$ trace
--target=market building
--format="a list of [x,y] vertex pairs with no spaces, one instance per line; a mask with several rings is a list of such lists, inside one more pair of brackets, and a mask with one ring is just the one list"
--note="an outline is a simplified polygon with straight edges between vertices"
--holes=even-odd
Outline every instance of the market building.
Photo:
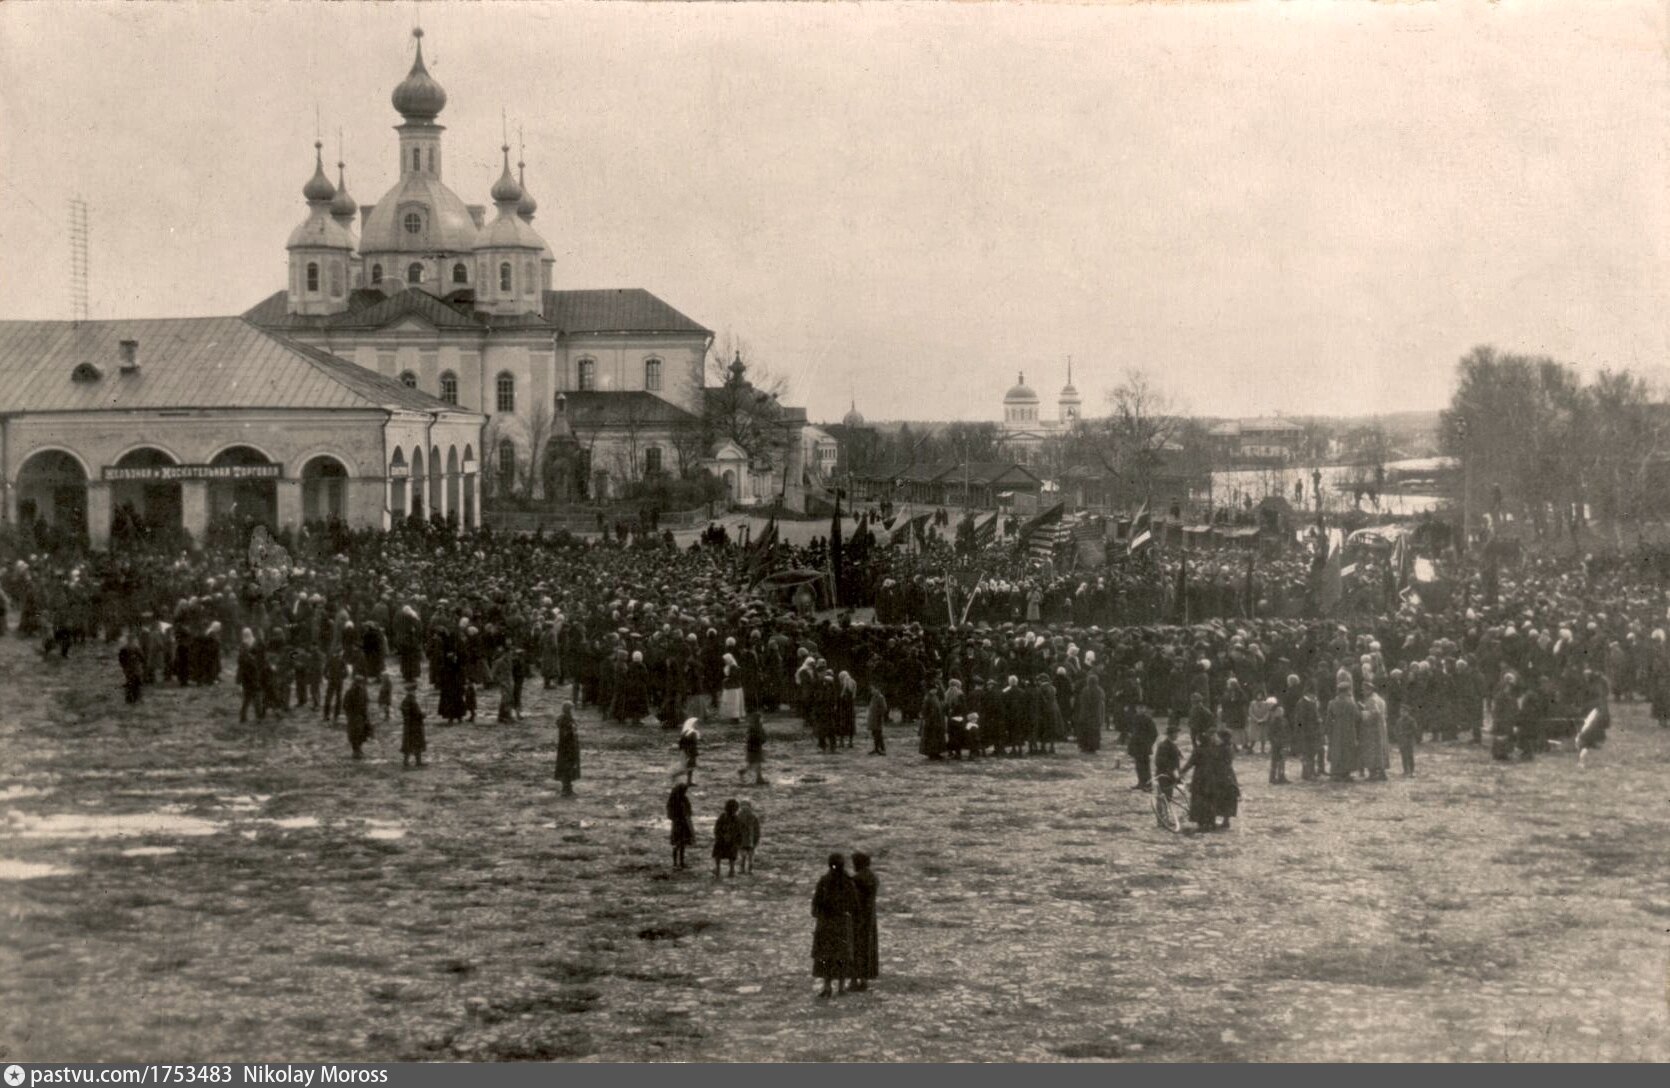
[[119,516],[164,528],[178,526],[198,539],[219,519],[255,520],[279,529],[336,517],[354,528],[385,528],[408,514],[453,516],[460,525],[479,525],[481,509],[479,455],[484,417],[234,317],[108,321],[4,321],[0,331],[0,464],[6,524],[31,526],[40,521],[104,547]]

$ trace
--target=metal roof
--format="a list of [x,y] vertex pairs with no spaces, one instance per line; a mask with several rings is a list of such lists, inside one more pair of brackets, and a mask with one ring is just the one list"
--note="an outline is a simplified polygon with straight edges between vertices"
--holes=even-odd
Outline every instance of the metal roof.
[[[463,410],[346,361],[259,328],[240,317],[65,322],[61,321],[0,321],[0,412],[239,408],[320,409],[374,408],[458,412]],[[120,341],[137,340],[137,372],[122,371]],[[82,363],[91,363],[100,372],[94,380],[76,380],[74,373]]]
[[711,336],[711,332],[646,290],[635,288],[590,290],[544,291],[541,313],[497,316],[477,313],[466,300],[451,304],[419,288],[408,288],[386,298],[379,291],[362,289],[350,293],[346,312],[329,315],[290,315],[286,291],[278,291],[247,311],[243,316],[261,327],[275,329],[382,328],[411,313],[438,327],[479,329],[513,327],[547,328],[566,334],[680,333]]
[[565,413],[571,426],[609,426],[670,424],[695,420],[692,414],[664,399],[646,391],[566,391],[562,393],[565,401]]

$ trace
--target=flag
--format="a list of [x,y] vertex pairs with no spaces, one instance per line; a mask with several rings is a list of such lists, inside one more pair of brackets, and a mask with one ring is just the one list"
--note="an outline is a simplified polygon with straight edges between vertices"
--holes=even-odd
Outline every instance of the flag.
[[1342,568],[1341,544],[1333,539],[1338,530],[1331,531],[1327,543],[1327,557],[1318,577],[1316,591],[1319,613],[1324,616],[1331,615],[1336,611],[1343,596],[1343,580],[1344,572]]
[[1153,544],[1152,531],[1152,520],[1146,500],[1132,521],[1128,550],[1129,554],[1134,554]]
[[829,554],[834,596],[834,604],[839,607],[841,599],[843,556],[842,521],[840,498],[840,491],[837,487],[832,518]]
[[750,584],[757,582],[769,572],[772,550],[777,541],[778,533],[776,517],[773,513],[766,528],[757,539],[751,542],[747,548],[746,570]]
[[1103,519],[1099,517],[1082,517],[1073,528],[1072,532],[1073,540],[1077,543],[1088,541],[1101,541],[1105,535],[1105,527]]
[[1028,521],[1017,534],[1017,551],[1024,551],[1033,557],[1052,558],[1056,540],[1056,532],[1065,514],[1064,503],[1058,503]]
[[931,510],[915,517],[909,522],[910,536],[919,547],[925,546],[928,534],[928,524],[933,515]]
[[977,549],[983,549],[995,542],[997,525],[1000,514],[993,512],[982,520],[977,518],[973,533],[974,543]]

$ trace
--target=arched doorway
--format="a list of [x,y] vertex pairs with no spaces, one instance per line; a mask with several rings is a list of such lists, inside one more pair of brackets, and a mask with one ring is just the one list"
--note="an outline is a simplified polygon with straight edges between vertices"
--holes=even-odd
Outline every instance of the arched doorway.
[[478,499],[480,468],[476,463],[473,446],[467,444],[464,451],[464,463],[466,467],[474,465],[474,470],[464,482],[463,493],[463,511],[462,524],[466,527],[474,527],[477,523],[476,507]]
[[730,469],[725,469],[722,475],[728,498],[733,504],[739,500],[736,473]]
[[121,470],[139,470],[132,479],[115,478],[111,485],[112,535],[120,537],[120,527],[130,524],[143,530],[174,529],[182,525],[181,484],[177,481],[166,481],[150,476],[152,472],[177,464],[176,459],[163,450],[152,447],[140,447],[129,451],[116,461],[115,468]]
[[448,451],[446,465],[445,485],[446,493],[446,510],[455,518],[462,518],[460,462],[457,447],[452,445]]
[[304,521],[311,522],[329,519],[345,519],[346,512],[348,470],[337,458],[327,455],[320,455],[309,460],[303,467],[301,475],[303,515]]
[[410,466],[410,504],[407,516],[423,519],[426,515],[425,496],[425,460],[421,448],[413,448]]
[[[277,527],[277,479],[271,476],[258,478],[211,479],[208,488],[208,508],[210,523],[229,521],[240,524],[262,523],[273,529]],[[214,467],[270,465],[271,461],[264,453],[250,446],[231,446],[215,455],[210,464]]]
[[409,468],[403,451],[397,447],[390,462],[388,476],[389,480],[388,507],[393,520],[397,523],[406,516],[408,503],[408,490],[410,483]]
[[69,453],[59,450],[42,450],[28,457],[23,463],[17,476],[19,525],[27,529],[39,522],[63,533],[79,533],[85,530],[87,522],[87,474],[81,463]]

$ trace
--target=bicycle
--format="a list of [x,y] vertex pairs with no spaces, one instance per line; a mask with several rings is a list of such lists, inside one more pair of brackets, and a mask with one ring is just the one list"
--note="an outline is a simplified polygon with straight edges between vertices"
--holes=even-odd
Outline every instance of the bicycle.
[[1152,792],[1152,804],[1157,825],[1162,829],[1176,833],[1181,831],[1183,822],[1187,815],[1189,803],[1189,792],[1181,781],[1171,783],[1169,798],[1167,795],[1164,782],[1156,779]]

